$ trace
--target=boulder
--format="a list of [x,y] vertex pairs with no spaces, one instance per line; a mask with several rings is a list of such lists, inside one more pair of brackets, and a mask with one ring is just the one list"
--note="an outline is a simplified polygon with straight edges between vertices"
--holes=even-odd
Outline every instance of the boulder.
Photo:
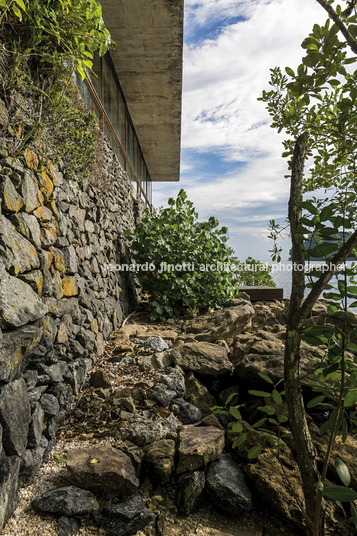
[[26,388],[26,384],[23,379],[19,379],[4,385],[1,390],[0,397],[0,422],[3,428],[3,445],[7,455],[10,456],[16,455],[21,456],[26,449],[29,426],[31,418],[30,403]]
[[70,481],[80,487],[90,490],[108,492],[125,497],[134,493],[139,485],[131,459],[122,451],[109,446],[102,446],[93,448],[70,450],[67,457],[67,467]]
[[193,471],[205,466],[216,459],[222,453],[225,443],[224,432],[216,427],[196,427],[193,425],[186,425],[180,432],[180,438],[178,450],[179,458],[178,460],[177,473],[182,473],[188,471]]
[[186,516],[193,513],[198,510],[205,486],[205,476],[204,472],[198,471],[194,471],[194,472],[181,475],[178,481],[178,486],[176,500],[176,504],[180,515]]
[[122,432],[122,436],[124,440],[129,440],[133,443],[139,446],[145,446],[162,439],[166,438],[170,430],[160,422],[153,421],[148,418],[135,415],[128,423]]
[[4,209],[5,211],[17,213],[23,206],[23,201],[21,197],[16,190],[16,189],[9,177],[2,177],[0,185],[0,193],[2,198]]
[[184,425],[193,424],[201,420],[202,416],[200,411],[197,407],[181,398],[177,398],[172,402],[171,406],[172,410],[176,413],[178,417]]
[[176,398],[183,397],[186,390],[184,377],[179,373],[174,371],[169,373],[159,373],[159,381],[155,385],[148,393],[148,397],[159,402],[163,407],[168,407],[172,401]]
[[119,503],[108,506],[104,510],[102,520],[107,536],[133,536],[140,530],[144,529],[155,517],[152,511],[146,507],[145,503],[140,496],[136,496]]
[[80,523],[77,519],[64,516],[61,516],[58,522],[58,536],[74,536],[79,532],[80,528]]
[[207,342],[194,342],[190,343],[185,343],[173,349],[171,355],[173,362],[184,370],[199,373],[197,374],[212,376],[219,376],[223,374],[230,373],[232,370],[232,366],[228,358],[228,353],[225,347]]
[[10,381],[19,377],[26,366],[32,350],[37,346],[41,339],[44,331],[43,321],[41,321],[36,323],[36,325],[27,325],[17,329],[3,332],[3,345],[0,354],[0,381]]
[[198,408],[203,416],[207,416],[212,413],[211,408],[217,404],[215,399],[208,390],[202,383],[197,380],[193,373],[190,372],[185,379],[186,390],[186,394],[185,398],[193,405]]
[[2,459],[0,465],[0,534],[6,522],[12,513],[17,502],[18,498],[20,463],[20,458],[15,456]]
[[98,369],[91,374],[90,379],[90,385],[95,388],[111,388],[111,383],[109,378],[105,371]]
[[0,250],[6,268],[11,274],[16,276],[20,273],[26,272],[39,267],[40,265],[39,259],[35,248],[29,241],[16,231],[14,226],[8,219],[1,215],[0,216]]
[[194,318],[186,323],[186,332],[194,334],[194,337],[199,341],[214,342],[223,339],[230,344],[235,336],[245,331],[251,325],[251,321],[255,313],[253,306],[249,301],[243,300],[237,300],[235,306],[226,308],[212,312],[212,313]]
[[161,337],[157,336],[152,336],[143,341],[143,345],[147,348],[148,348],[156,352],[162,352],[169,349],[170,345]]
[[252,505],[252,495],[246,484],[243,473],[234,461],[226,455],[213,462],[207,477],[207,488],[214,505],[231,514],[242,513],[250,509]]
[[87,514],[95,514],[99,512],[99,504],[93,494],[89,491],[73,486],[67,486],[48,491],[33,500],[31,504],[34,509],[42,513],[59,514],[67,516],[73,516]]
[[175,466],[175,441],[171,440],[167,440],[163,440],[155,441],[145,449],[144,464],[150,477],[159,482],[166,483],[168,482]]
[[[269,375],[274,382],[277,382],[284,377],[284,341],[274,333],[262,329],[257,331],[239,336],[235,338],[233,349],[233,355],[231,359],[235,367],[234,372],[238,377],[241,380],[252,386],[257,385],[266,386],[266,383],[258,377],[258,372],[262,372]],[[301,364],[300,368],[303,385],[308,385],[311,380],[311,375],[314,369],[310,362],[311,354],[309,346],[302,342],[301,351]]]
[[0,325],[9,327],[11,326],[16,328],[37,320],[43,317],[48,311],[47,307],[33,290],[30,285],[24,282],[19,279],[8,274],[0,262]]
[[57,415],[60,409],[59,403],[57,399],[54,395],[45,393],[41,396],[40,402],[46,416],[51,417],[53,417]]

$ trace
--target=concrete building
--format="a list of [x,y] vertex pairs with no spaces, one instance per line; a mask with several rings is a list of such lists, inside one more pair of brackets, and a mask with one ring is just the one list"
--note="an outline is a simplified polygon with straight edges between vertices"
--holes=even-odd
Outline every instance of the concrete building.
[[88,104],[96,110],[102,129],[125,170],[132,179],[134,188],[147,204],[152,204],[152,182],[179,181],[181,122],[183,23],[183,8],[184,0],[100,0],[103,8],[103,18],[115,44],[106,56],[95,61],[94,70],[96,74],[84,84],[78,80],[83,95]]

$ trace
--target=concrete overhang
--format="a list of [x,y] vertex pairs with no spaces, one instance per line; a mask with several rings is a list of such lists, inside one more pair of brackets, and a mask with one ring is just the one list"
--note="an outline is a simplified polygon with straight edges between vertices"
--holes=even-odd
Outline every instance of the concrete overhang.
[[184,0],[100,0],[103,7],[103,19],[117,45],[111,54],[139,140],[152,181],[179,181],[181,122],[183,32],[183,8]]

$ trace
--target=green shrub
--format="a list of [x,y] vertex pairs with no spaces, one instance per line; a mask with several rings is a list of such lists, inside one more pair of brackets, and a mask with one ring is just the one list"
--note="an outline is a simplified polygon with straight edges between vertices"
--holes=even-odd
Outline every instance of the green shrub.
[[240,268],[241,268],[238,272],[238,279],[239,285],[256,286],[266,286],[275,287],[276,285],[271,275],[271,267],[267,266],[258,260],[248,257],[244,263],[237,262]]
[[[237,294],[237,277],[231,270],[213,269],[218,265],[222,268],[231,263],[233,250],[226,245],[228,228],[219,226],[218,220],[212,216],[207,222],[199,222],[197,213],[192,202],[188,200],[185,191],[181,189],[176,200],[169,198],[169,208],[161,208],[154,214],[147,213],[138,227],[131,248],[131,252],[137,266],[152,263],[156,270],[138,270],[137,275],[143,290],[149,292],[149,304],[152,320],[181,316],[188,310],[202,312],[224,306],[228,300]],[[177,266],[175,270],[165,270],[161,263]],[[179,270],[177,265],[181,265],[185,269]]]

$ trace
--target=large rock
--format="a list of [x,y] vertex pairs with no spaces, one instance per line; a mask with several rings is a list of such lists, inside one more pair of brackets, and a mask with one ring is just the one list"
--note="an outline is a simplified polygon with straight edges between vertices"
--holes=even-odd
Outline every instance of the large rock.
[[5,326],[19,327],[42,318],[49,310],[36,293],[32,290],[31,286],[17,278],[10,275],[5,270],[3,265],[0,264],[0,325]]
[[195,372],[204,375],[217,376],[231,372],[232,366],[228,358],[228,353],[225,347],[219,345],[206,342],[191,342],[180,345],[172,350],[171,355],[175,364],[181,367],[185,370]]
[[139,531],[145,528],[155,517],[152,511],[146,507],[145,503],[140,496],[136,496],[119,503],[111,505],[104,509],[103,514],[103,525],[106,531],[106,536],[133,536]]
[[8,381],[16,379],[22,373],[26,366],[32,350],[37,346],[41,339],[44,331],[43,323],[42,321],[34,325],[29,325],[13,330],[3,332],[3,346],[0,353],[0,381]]
[[23,206],[23,201],[21,197],[16,190],[16,189],[9,177],[1,178],[0,185],[0,192],[2,199],[5,212],[6,211],[13,212],[17,213]]
[[242,513],[250,509],[252,505],[252,495],[245,482],[243,474],[235,462],[227,456],[223,456],[212,464],[207,477],[207,488],[214,504],[223,510],[231,514]]
[[136,476],[134,467],[130,458],[122,451],[109,446],[102,446],[102,447],[79,449],[69,451],[67,459],[67,467],[71,482],[83,488],[92,490],[109,492],[123,497],[133,494],[139,486],[139,482]]
[[200,411],[197,407],[181,398],[177,398],[172,403],[171,407],[181,421],[185,425],[192,424],[196,423],[202,419],[202,415]]
[[212,413],[211,408],[215,406],[217,403],[215,399],[204,385],[196,379],[193,373],[189,373],[186,377],[185,381],[186,387],[186,399],[193,405],[198,408],[203,416],[207,416]]
[[154,442],[145,449],[144,463],[148,473],[156,481],[167,483],[175,467],[175,441],[171,440],[160,440]]
[[79,532],[80,528],[80,523],[77,519],[64,516],[63,516],[59,519],[58,524],[58,536],[73,536]]
[[94,495],[89,491],[73,486],[68,486],[55,489],[47,492],[34,499],[31,503],[34,509],[42,513],[59,514],[67,516],[72,516],[88,514],[95,514],[99,512],[99,505]]
[[135,415],[129,422],[124,429],[122,433],[123,439],[128,440],[139,446],[145,446],[167,437],[170,431],[168,427],[164,426],[163,423],[157,421],[153,421],[145,417]]
[[182,473],[188,471],[193,471],[205,466],[216,459],[222,452],[225,444],[224,433],[222,430],[211,426],[205,427],[196,427],[192,425],[188,425],[183,427],[180,433],[180,440],[178,450],[179,457],[177,469],[177,473]]
[[3,428],[3,444],[7,455],[10,456],[16,455],[21,456],[26,449],[29,426],[31,415],[29,399],[26,388],[26,384],[23,378],[9,383],[2,387],[0,395],[0,422]]
[[15,228],[9,220],[0,214],[0,253],[7,269],[13,276],[25,272],[38,268],[40,264],[36,250],[30,242],[15,230]]
[[206,315],[200,316],[191,320],[186,323],[186,331],[195,335],[195,338],[200,341],[214,342],[222,339],[229,343],[233,340],[233,337],[243,332],[248,328],[255,313],[252,305],[249,301],[241,300],[237,300],[235,306],[222,309]]
[[200,471],[194,471],[194,472],[181,475],[179,479],[176,500],[176,504],[180,515],[186,516],[196,511],[199,507],[205,486],[205,481],[206,481],[204,472]]
[[16,505],[18,498],[20,463],[20,458],[13,456],[15,457],[5,458],[1,460],[0,467],[0,534],[7,520],[12,513]]
[[148,394],[149,398],[156,400],[163,406],[166,407],[176,398],[184,397],[186,391],[184,378],[182,374],[175,372],[171,372],[168,374],[163,373],[159,374],[159,379],[155,386],[150,390]]
[[[284,377],[284,329],[276,334],[263,329],[250,333],[242,335],[235,338],[234,343],[232,361],[235,367],[234,371],[238,378],[250,385],[267,385],[258,375],[258,371],[269,375],[275,383]],[[308,346],[302,342],[301,353],[301,364],[300,368],[303,385],[308,385],[311,380],[311,375],[314,369],[310,362],[311,356],[311,352]]]

